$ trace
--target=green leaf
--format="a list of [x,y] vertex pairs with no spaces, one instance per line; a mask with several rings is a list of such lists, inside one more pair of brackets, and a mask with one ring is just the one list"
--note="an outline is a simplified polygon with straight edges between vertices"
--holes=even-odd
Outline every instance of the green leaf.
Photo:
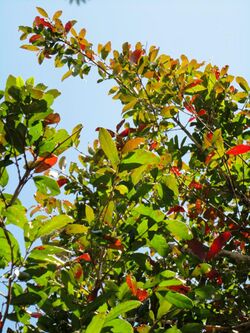
[[106,319],[106,314],[104,313],[100,313],[96,315],[92,318],[92,319],[90,323],[87,328],[85,333],[100,333],[102,329]]
[[203,324],[195,323],[189,323],[185,325],[181,328],[181,332],[183,333],[187,333],[202,332]]
[[129,300],[131,301],[126,301],[122,303],[119,304],[113,308],[111,310],[107,315],[106,322],[113,320],[125,313],[130,311],[140,306],[142,302],[134,300]]
[[128,193],[128,188],[124,185],[119,185],[115,186],[115,191],[116,189],[119,193],[120,192],[121,195],[126,195],[124,194]]
[[160,305],[157,312],[157,319],[159,319],[166,314],[167,314],[172,306],[173,305],[166,300],[167,299],[164,299],[160,300]]
[[12,299],[12,304],[15,305],[20,305],[24,306],[36,304],[41,300],[41,296],[38,295],[38,294],[30,292],[27,292],[29,293],[19,295],[15,297],[15,295]]
[[78,146],[80,142],[80,140],[79,140],[81,132],[83,128],[83,125],[82,124],[78,124],[77,127],[76,125],[72,131],[71,138],[72,142],[76,148],[77,146],[78,148]]
[[160,158],[152,152],[141,149],[137,149],[134,153],[127,155],[127,157],[122,160],[122,164],[156,164],[160,163]]
[[213,134],[212,141],[213,142],[216,149],[216,153],[220,159],[224,154],[225,152],[224,145],[224,141],[222,136],[222,132],[220,128],[219,128],[215,130]]
[[207,273],[211,270],[211,265],[207,263],[200,263],[202,264],[198,264],[193,271],[192,274],[193,277],[197,277]]
[[177,220],[168,220],[164,222],[167,224],[167,228],[174,237],[179,240],[189,240],[193,238],[193,236],[191,232],[185,223]]
[[131,179],[133,183],[133,185],[135,185],[142,179],[143,173],[147,168],[147,165],[143,165],[139,167],[134,169],[131,173]]
[[173,175],[169,175],[165,177],[164,178],[164,182],[167,187],[173,192],[176,197],[178,196],[179,192],[178,187],[178,183],[176,177],[172,176]]
[[90,223],[95,219],[95,215],[93,210],[89,205],[85,205],[85,210],[86,220]]
[[14,205],[7,208],[4,214],[5,215],[7,219],[7,223],[5,224],[13,224],[21,228],[23,228],[24,224],[28,222],[28,220],[26,216],[26,208],[21,205]]
[[[28,257],[29,262],[30,261],[40,261],[45,262],[52,263],[56,265],[63,265],[64,261],[60,259],[59,258],[61,256],[66,254],[67,255],[71,252],[61,247],[46,245],[41,245],[43,246],[38,246],[33,249]],[[56,257],[57,254],[59,257]]]
[[169,249],[169,245],[168,245],[164,236],[163,235],[155,234],[150,242],[150,247],[154,248],[154,250],[158,252],[161,256],[166,257],[167,254]]
[[70,223],[72,223],[74,222],[73,218],[67,215],[57,215],[59,216],[55,216],[49,220],[48,220],[42,224],[42,225],[38,231],[37,235],[38,237],[42,237],[51,233],[57,230],[61,229]]
[[159,210],[155,210],[151,207],[141,204],[133,210],[142,215],[147,216],[153,219],[154,221],[159,222],[163,221],[165,216],[164,213]]
[[134,331],[132,327],[127,321],[120,319],[115,319],[110,321],[109,321],[104,324],[103,328],[107,328],[109,329],[108,332],[117,333],[133,333]]
[[102,149],[114,168],[117,169],[117,167],[119,163],[119,158],[116,146],[110,134],[106,129],[102,128],[100,128],[99,131],[99,138],[100,144]]
[[6,168],[0,168],[0,185],[1,187],[5,187],[8,183],[9,179],[9,176]]
[[[165,331],[164,333],[182,333],[181,329],[180,331],[176,326],[174,326],[170,328]],[[195,331],[193,332],[197,332],[199,331]]]
[[63,81],[67,78],[73,74],[71,73],[73,73],[71,69],[69,70],[62,76],[61,81]]
[[195,86],[190,88],[186,90],[185,89],[185,93],[190,94],[191,94],[191,95],[196,93],[199,92],[206,90],[207,88],[201,85],[197,85]]
[[68,225],[65,229],[65,232],[68,234],[86,234],[88,232],[89,228],[83,225],[79,224],[70,224],[72,225]]
[[170,303],[174,305],[179,308],[190,309],[193,307],[193,303],[191,299],[186,296],[179,293],[176,293],[169,291],[166,296],[166,300]]
[[173,286],[182,285],[183,283],[184,282],[179,279],[168,279],[166,280],[165,280],[159,283],[159,287],[166,287]]
[[59,194],[60,194],[60,189],[56,181],[53,179],[46,176],[34,176],[33,179],[37,188],[39,192],[47,196],[55,196]]
[[[13,253],[13,263],[17,263],[20,258],[20,252],[18,243],[14,236],[8,231],[4,231],[4,229],[0,227],[0,242],[1,246],[0,257],[0,268],[4,268],[5,267],[10,263],[12,259],[12,254],[10,253]],[[6,232],[8,236],[7,238],[6,236]],[[12,247],[12,252],[11,250]]]
[[236,77],[236,81],[244,91],[248,92],[250,89],[250,88],[246,80],[242,77]]

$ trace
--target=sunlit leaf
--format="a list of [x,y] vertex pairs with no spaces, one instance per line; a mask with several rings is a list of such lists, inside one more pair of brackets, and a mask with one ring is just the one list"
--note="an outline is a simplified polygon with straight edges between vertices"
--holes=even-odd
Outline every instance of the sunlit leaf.
[[49,17],[47,13],[44,9],[40,7],[36,7],[36,8],[40,15],[41,15],[46,18],[48,18]]
[[185,223],[177,220],[168,220],[164,222],[167,224],[167,228],[174,237],[180,240],[189,240],[193,238],[191,231],[189,229]]
[[110,321],[114,319],[115,319],[121,315],[130,311],[134,309],[139,307],[141,305],[141,301],[131,300],[130,301],[126,301],[117,305],[118,306],[113,307],[109,313],[108,312],[106,322]]
[[246,80],[242,77],[238,77],[240,76],[236,77],[236,81],[244,91],[248,92],[250,89],[250,88]]
[[250,151],[250,145],[241,144],[236,146],[235,146],[230,149],[227,152],[226,150],[226,154],[231,155],[237,155],[246,153]]
[[136,149],[139,145],[144,143],[146,139],[138,137],[137,138],[129,139],[131,140],[127,141],[122,150],[122,154],[123,153],[125,154]]
[[42,237],[60,229],[71,223],[73,223],[74,220],[70,216],[66,215],[59,215],[53,217],[49,220],[45,221],[39,229],[38,232],[39,237]]
[[115,145],[114,141],[113,141],[111,136],[107,130],[103,128],[100,128],[99,133],[99,139],[101,146],[102,149],[114,168],[117,169],[117,167],[119,163],[119,158],[116,146]]
[[72,224],[68,225],[65,229],[65,232],[68,234],[72,235],[73,234],[85,234],[87,233],[89,228],[83,225],[79,224]]

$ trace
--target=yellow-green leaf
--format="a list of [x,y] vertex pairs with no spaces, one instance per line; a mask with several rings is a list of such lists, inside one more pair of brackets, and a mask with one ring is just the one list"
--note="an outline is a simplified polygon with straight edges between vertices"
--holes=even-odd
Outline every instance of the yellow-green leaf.
[[21,48],[26,50],[33,51],[38,51],[39,49],[39,47],[32,45],[25,45],[27,44],[23,45],[22,44]]
[[137,102],[137,98],[135,98],[123,107],[122,112],[125,112],[133,108]]
[[117,167],[119,163],[119,158],[116,146],[110,134],[106,129],[102,128],[100,128],[99,133],[99,139],[101,147],[104,152],[106,156],[109,160],[114,168],[117,169]]
[[244,91],[248,92],[250,89],[250,88],[246,80],[242,77],[236,77],[236,81]]
[[68,225],[65,229],[65,232],[68,234],[83,234],[81,233],[86,234],[84,233],[88,232],[88,227],[85,226],[80,224],[70,224],[72,225]]
[[40,7],[36,7],[36,8],[40,15],[41,15],[46,18],[48,18],[49,17],[47,13],[44,9]]
[[93,210],[92,207],[91,208],[88,204],[87,206],[86,204],[85,209],[86,220],[90,223],[95,219],[95,215]]
[[68,70],[63,76],[61,80],[62,81],[66,79],[67,78],[72,75],[72,70]]
[[128,188],[124,185],[119,185],[115,186],[115,189],[120,192],[121,195],[123,195],[127,193],[128,193]]
[[59,10],[55,12],[52,19],[53,21],[57,19],[61,16],[62,12],[62,10]]

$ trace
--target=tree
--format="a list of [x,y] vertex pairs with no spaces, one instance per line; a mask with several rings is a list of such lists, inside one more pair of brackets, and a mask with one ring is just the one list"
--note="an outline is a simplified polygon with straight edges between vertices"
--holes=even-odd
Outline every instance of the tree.
[[[182,333],[195,332],[244,332],[250,327],[248,303],[249,225],[249,171],[247,158],[249,150],[249,86],[245,78],[228,75],[228,66],[221,68],[187,59],[183,54],[179,60],[163,54],[158,56],[158,49],[152,45],[147,52],[139,42],[133,50],[128,43],[124,43],[121,52],[114,50],[111,55],[111,43],[99,44],[96,53],[83,28],[79,33],[74,29],[75,20],[63,24],[60,19],[61,11],[56,12],[51,20],[45,10],[37,7],[39,14],[31,26],[21,26],[21,40],[30,39],[22,48],[37,52],[39,63],[54,57],[56,67],[69,66],[62,79],[72,76],[84,77],[93,68],[97,69],[100,76],[99,82],[112,79],[116,85],[108,92],[123,105],[121,122],[113,129],[97,128],[98,138],[88,150],[87,154],[80,154],[78,163],[73,161],[67,170],[64,156],[57,158],[69,148],[78,146],[81,125],[77,125],[70,134],[64,129],[55,128],[61,117],[51,109],[53,101],[60,93],[41,84],[35,84],[33,79],[24,80],[10,76],[2,93],[1,116],[1,238],[2,250],[0,264],[4,271],[2,279],[5,287],[1,324],[1,330],[5,329],[7,319],[17,322],[16,332],[96,332]],[[18,198],[22,189],[32,178],[36,186],[35,199],[37,203],[28,213]],[[18,185],[12,194],[6,193],[10,164],[17,169]],[[17,225],[23,232],[26,248],[25,254],[21,253],[18,242],[9,229],[10,224]],[[75,200],[58,197],[64,187],[66,195]],[[56,176],[50,170],[58,163],[59,170]],[[33,245],[37,240],[41,240],[41,245]]]

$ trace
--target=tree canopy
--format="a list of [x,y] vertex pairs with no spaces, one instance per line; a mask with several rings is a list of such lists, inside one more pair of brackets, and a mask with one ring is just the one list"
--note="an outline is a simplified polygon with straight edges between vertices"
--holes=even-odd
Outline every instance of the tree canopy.
[[[122,105],[121,118],[115,129],[97,128],[98,137],[85,155],[79,152],[79,160],[66,164],[65,151],[79,147],[82,125],[78,124],[70,133],[65,129],[59,129],[60,115],[53,110],[53,102],[61,93],[29,77],[26,81],[19,77],[9,76],[5,88],[1,91],[0,142],[1,155],[0,166],[0,232],[1,244],[0,267],[2,271],[2,303],[0,332],[5,332],[10,320],[16,323],[15,331],[9,327],[7,332],[30,332],[132,333],[245,332],[250,328],[248,287],[249,241],[249,157],[249,85],[244,78],[230,75],[228,65],[222,68],[182,56],[178,60],[160,53],[155,45],[145,49],[139,41],[133,48],[127,41],[122,46],[122,51],[112,50],[111,42],[94,47],[88,39],[84,28],[78,32],[74,29],[75,19],[64,23],[61,19],[62,12],[58,11],[50,18],[44,9],[37,7],[38,13],[31,26],[20,26],[21,40],[29,40],[21,48],[37,53],[39,65],[52,58],[56,67],[68,67],[61,80],[72,76],[84,78],[92,70],[97,70],[100,76],[98,83],[108,80],[115,82],[108,94]],[[34,207],[23,207],[19,197],[21,191],[31,180],[36,186]],[[11,231],[12,224],[19,228],[25,243],[25,252],[20,251],[19,243]],[[13,193],[8,193],[9,173],[16,169],[17,185]]]

